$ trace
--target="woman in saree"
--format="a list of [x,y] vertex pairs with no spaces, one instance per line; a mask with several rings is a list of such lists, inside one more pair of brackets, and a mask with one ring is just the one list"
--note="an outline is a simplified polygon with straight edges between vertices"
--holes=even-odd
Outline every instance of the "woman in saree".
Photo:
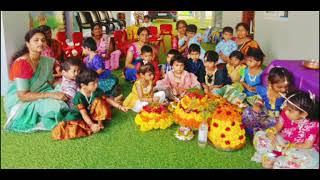
[[[235,41],[238,46],[238,50],[245,56],[247,56],[248,51],[250,47],[253,48],[257,48],[261,49],[258,43],[254,40],[249,37],[250,28],[248,24],[242,22],[237,24],[235,29],[236,29],[237,36],[235,40]],[[222,53],[221,57],[225,62],[229,62],[230,61],[229,57],[223,54]],[[245,64],[244,60],[243,62],[242,60],[242,64]]]
[[138,41],[133,43],[132,44],[129,48],[127,54],[125,64],[125,68],[124,72],[125,76],[125,79],[131,82],[133,82],[137,79],[136,75],[137,75],[136,65],[140,62],[142,61],[141,56],[141,49],[144,45],[148,45],[152,47],[153,51],[153,60],[157,62],[158,62],[158,60],[157,56],[158,52],[157,48],[150,44],[148,39],[149,35],[150,34],[148,29],[145,27],[140,27],[137,32],[138,36]]
[[177,34],[174,38],[172,46],[172,48],[178,50],[183,56],[187,58],[188,54],[188,42],[186,34],[186,30],[187,24],[185,20],[178,20],[176,24],[176,29],[178,33]]
[[44,33],[40,29],[36,28],[29,31],[25,36],[25,45],[21,50],[15,53],[12,59],[12,63],[9,76],[10,80],[9,89],[4,99],[5,105],[5,109],[7,117],[7,121],[5,125],[6,130],[17,132],[32,132],[38,130],[50,130],[58,124],[57,116],[61,109],[68,108],[67,104],[63,101],[68,101],[68,97],[64,93],[55,91],[50,84],[54,81],[53,72],[54,59],[45,56],[41,56],[46,40]]

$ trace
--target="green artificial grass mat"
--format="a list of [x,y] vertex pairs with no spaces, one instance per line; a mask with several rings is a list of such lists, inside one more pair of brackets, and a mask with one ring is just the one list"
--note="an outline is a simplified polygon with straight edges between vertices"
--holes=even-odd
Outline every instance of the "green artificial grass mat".
[[[2,130],[6,120],[6,116],[4,112],[3,97],[1,97],[1,167],[5,169],[10,168],[63,168],[119,168],[123,169],[132,168],[200,168],[239,168],[244,169],[261,168],[261,165],[250,160],[255,151],[249,139],[246,146],[238,151],[228,152],[218,150],[209,144],[204,148],[199,147],[197,143],[197,132],[193,139],[187,142],[181,141],[175,138],[174,134],[178,126],[173,124],[169,129],[161,130],[155,130],[147,132],[140,132],[134,121],[136,113],[131,111],[124,113],[113,108],[112,121],[108,123],[103,131],[88,137],[70,140],[58,141],[51,140],[51,132],[19,133],[9,132]],[[126,97],[131,91],[132,85],[121,77],[122,71],[118,70],[113,73],[119,78],[123,94]],[[166,54],[164,54],[161,47],[160,61],[164,63],[166,58]],[[202,44],[206,50],[215,48],[212,44]],[[165,37],[168,51],[170,47],[169,37]],[[124,61],[124,57],[121,60],[121,67],[123,67]],[[160,20],[156,22],[164,23]],[[170,20],[164,22],[166,23],[170,22]]]
[[[238,151],[230,152],[219,151],[209,144],[204,148],[198,147],[196,135],[193,140],[186,142],[180,141],[175,138],[174,134],[178,126],[174,125],[167,129],[163,130],[155,130],[147,132],[140,132],[134,122],[135,113],[131,111],[127,113],[124,113],[114,110],[112,120],[103,131],[88,137],[71,140],[57,141],[51,140],[51,132],[21,133],[14,133],[1,130],[1,168],[8,168],[73,168],[173,168],[260,168],[259,164],[249,160],[255,151],[249,141],[244,148]],[[3,103],[1,103],[1,127],[3,128],[6,119],[3,107]],[[129,84],[126,84],[129,90]]]

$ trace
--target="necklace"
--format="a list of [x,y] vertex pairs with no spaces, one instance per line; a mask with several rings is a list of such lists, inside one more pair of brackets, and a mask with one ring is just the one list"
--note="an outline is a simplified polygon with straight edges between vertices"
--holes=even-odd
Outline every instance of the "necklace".
[[37,65],[38,67],[39,61],[35,59],[39,59],[37,58],[32,58],[32,57],[29,53],[29,59],[28,57],[29,61],[29,62],[35,72]]
[[176,83],[180,83],[181,81],[181,76],[177,76],[177,75],[173,73],[174,75],[174,79]]
[[151,83],[152,85],[152,82],[148,82],[146,83],[142,81],[141,83],[143,94],[147,94],[145,95],[149,94],[150,90],[151,92],[152,87]]
[[87,109],[90,110],[92,98],[93,96],[93,92],[91,92],[90,99],[88,100],[87,96],[81,91],[80,91],[84,96],[88,104],[89,105]]
[[180,79],[181,79],[181,75],[179,76],[178,76],[174,73],[173,73],[175,78]]
[[256,79],[259,74],[258,72],[258,74],[253,76],[253,79],[250,73],[249,71],[248,76],[249,74],[249,80],[253,82],[255,82]]
[[252,79],[250,73],[249,76],[249,80],[253,82],[255,81],[257,76],[253,76],[253,77]]

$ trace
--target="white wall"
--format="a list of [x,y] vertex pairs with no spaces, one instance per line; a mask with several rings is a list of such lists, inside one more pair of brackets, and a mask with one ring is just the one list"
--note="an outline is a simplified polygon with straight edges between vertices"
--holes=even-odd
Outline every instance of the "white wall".
[[[222,18],[222,26],[220,27],[231,26],[234,30],[235,28],[235,27],[238,23],[242,21],[242,11],[223,11]],[[234,31],[235,33],[235,30]]]
[[1,67],[1,96],[3,96],[6,92],[8,88],[8,72],[11,57],[17,50],[23,46],[24,42],[24,37],[29,28],[29,16],[28,11],[1,11]]
[[255,11],[255,39],[259,44],[265,53],[267,57],[265,63],[266,65],[274,59],[286,59],[295,60],[308,59],[312,58],[315,59],[319,59],[319,11],[289,11],[288,17],[288,21],[282,21],[271,19],[264,19],[264,11]]

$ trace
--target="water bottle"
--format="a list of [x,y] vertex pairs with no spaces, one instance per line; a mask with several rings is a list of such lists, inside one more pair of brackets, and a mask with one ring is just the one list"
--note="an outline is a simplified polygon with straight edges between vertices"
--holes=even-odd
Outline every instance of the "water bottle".
[[208,127],[208,125],[206,121],[204,119],[200,125],[199,129],[198,140],[198,145],[201,147],[205,147],[207,143]]

